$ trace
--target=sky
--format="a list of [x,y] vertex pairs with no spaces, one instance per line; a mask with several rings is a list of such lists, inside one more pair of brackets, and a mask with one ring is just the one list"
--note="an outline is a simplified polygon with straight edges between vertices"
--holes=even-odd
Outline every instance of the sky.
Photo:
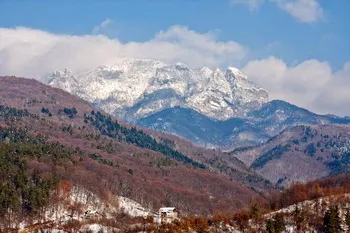
[[77,72],[92,69],[101,65],[111,65],[119,58],[123,57],[159,59],[169,63],[183,62],[194,68],[206,66],[224,69],[229,66],[239,67],[252,80],[268,90],[271,99],[281,99],[322,114],[350,115],[350,22],[350,0],[118,0],[50,0],[25,0],[21,1],[7,0],[0,0],[0,75],[13,75],[39,79],[56,70],[67,68]]

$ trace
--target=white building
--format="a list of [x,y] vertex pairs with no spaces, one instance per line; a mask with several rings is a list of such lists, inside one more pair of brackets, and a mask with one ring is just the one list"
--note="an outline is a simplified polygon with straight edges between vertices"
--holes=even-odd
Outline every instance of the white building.
[[178,219],[178,212],[176,208],[174,207],[163,207],[159,209],[159,216],[158,223],[170,223],[176,219]]

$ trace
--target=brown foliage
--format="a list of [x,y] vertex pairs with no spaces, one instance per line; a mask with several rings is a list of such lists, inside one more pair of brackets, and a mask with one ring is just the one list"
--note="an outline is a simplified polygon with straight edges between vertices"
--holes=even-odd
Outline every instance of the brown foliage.
[[72,183],[67,180],[61,180],[59,183],[58,188],[59,192],[62,197],[66,199],[68,198],[73,187]]
[[[41,134],[45,136],[48,142],[58,142],[73,151],[72,160],[63,162],[59,164],[50,164],[43,158],[36,161],[29,161],[30,166],[42,168],[48,173],[54,171],[57,176],[64,179],[58,187],[64,197],[68,197],[72,185],[78,185],[100,196],[107,201],[113,201],[112,196],[119,195],[128,197],[142,204],[155,210],[164,205],[176,206],[182,213],[207,215],[219,211],[225,210],[232,211],[242,208],[258,195],[235,180],[231,180],[221,174],[207,170],[198,169],[184,165],[177,161],[172,161],[165,166],[156,166],[158,160],[164,159],[164,155],[154,151],[139,148],[134,145],[108,138],[98,133],[90,124],[84,123],[84,113],[89,114],[95,109],[86,102],[61,90],[44,85],[34,80],[11,77],[0,77],[0,103],[8,106],[26,110],[39,117],[33,118],[18,118],[14,121],[9,123],[0,117],[1,125],[27,128],[30,134],[35,135]],[[78,110],[74,119],[58,113],[61,109],[74,107]],[[105,161],[109,161],[111,165],[104,164],[90,157],[91,154],[96,154]],[[42,108],[49,109],[53,116],[41,113]],[[61,130],[69,127],[69,131]]]
[[350,193],[350,174],[345,174],[332,177],[318,180],[302,184],[303,183],[299,183],[295,184],[278,194],[275,193],[270,195],[270,205],[269,207],[273,210],[282,208],[307,200],[311,200],[326,196],[337,195],[341,194]]

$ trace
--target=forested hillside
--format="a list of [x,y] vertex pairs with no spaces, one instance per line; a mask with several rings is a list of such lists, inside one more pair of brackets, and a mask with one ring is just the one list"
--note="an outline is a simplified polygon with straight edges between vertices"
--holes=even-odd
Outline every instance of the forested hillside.
[[160,226],[150,223],[144,224],[140,226],[134,225],[128,228],[128,232],[139,232],[146,228],[150,232],[170,232],[175,231],[185,232],[189,231],[200,232],[221,232],[250,233],[261,232],[265,233],[300,232],[348,232],[350,229],[350,175],[340,175],[335,177],[318,180],[302,184],[295,184],[281,192],[276,192],[272,193],[262,202],[254,202],[239,211],[234,212],[228,211],[218,212],[208,218],[196,216],[187,216],[171,224],[165,224]]
[[[128,125],[91,106],[87,103],[61,90],[49,87],[32,80],[3,76],[0,80],[0,169],[1,185],[0,200],[2,204],[1,213],[1,229],[13,228],[22,222],[33,223],[40,219],[49,227],[57,223],[52,219],[65,213],[66,219],[59,225],[65,229],[81,229],[76,219],[86,222],[83,213],[97,205],[87,202],[89,196],[93,196],[100,209],[109,214],[99,215],[97,222],[112,226],[125,228],[127,232],[137,231],[139,224],[152,228],[151,220],[142,218],[135,219],[118,215],[118,198],[123,197],[135,200],[150,211],[155,211],[162,206],[174,206],[180,210],[181,216],[189,216],[198,215],[203,217],[181,218],[179,223],[161,226],[159,233],[169,228],[194,229],[207,232],[224,227],[230,230],[248,228],[253,230],[257,227],[268,231],[267,227],[275,227],[280,217],[267,218],[269,212],[279,210],[295,204],[332,195],[342,195],[348,193],[348,176],[340,176],[303,185],[296,185],[281,192],[274,189],[272,184],[251,170],[242,162],[233,156],[216,150],[200,149],[181,139],[161,133]],[[345,147],[337,144],[347,140],[339,140],[339,130],[332,128],[338,136],[334,138],[330,131],[326,134],[299,128],[304,130],[298,144],[291,139],[295,146],[306,145],[301,151],[312,158],[317,157],[319,152],[334,149],[336,144],[339,151],[346,154]],[[308,226],[313,229],[322,227],[322,217],[317,217],[317,222],[309,218]],[[285,226],[292,225],[290,217],[284,215]],[[328,207],[322,210],[317,216],[324,216]],[[249,225],[247,221],[255,218],[256,224]],[[330,139],[334,143],[329,147],[325,147]],[[322,137],[321,147],[315,140]],[[315,151],[307,144],[315,144]],[[269,163],[273,158],[259,164]],[[69,196],[76,201],[67,201]],[[83,197],[84,202],[75,202]],[[249,151],[248,147],[240,152]],[[262,214],[266,217],[257,219]],[[328,163],[330,168],[335,165]],[[268,142],[274,142],[277,137]]]
[[0,80],[0,128],[1,133],[0,142],[2,150],[1,154],[3,163],[1,172],[3,184],[7,188],[2,190],[1,200],[5,203],[3,211],[3,223],[5,227],[9,218],[20,222],[28,213],[43,214],[44,207],[53,203],[52,195],[58,187],[57,185],[63,180],[97,195],[108,203],[113,200],[112,196],[121,196],[130,198],[154,210],[162,206],[175,206],[184,214],[198,214],[205,215],[228,208],[233,210],[241,208],[254,199],[260,198],[258,194],[236,181],[217,172],[210,171],[203,163],[178,151],[171,140],[152,137],[141,130],[126,125],[93,108],[87,103],[61,90],[49,87],[32,80],[3,76]]
[[286,129],[276,136],[272,138],[267,142],[258,146],[237,149],[223,158],[235,157],[242,161],[253,170],[276,185],[285,186],[298,181],[302,182],[309,181],[324,177],[350,172],[350,137],[349,133],[350,129],[350,125],[336,124],[329,125],[313,126],[307,126],[301,125]]

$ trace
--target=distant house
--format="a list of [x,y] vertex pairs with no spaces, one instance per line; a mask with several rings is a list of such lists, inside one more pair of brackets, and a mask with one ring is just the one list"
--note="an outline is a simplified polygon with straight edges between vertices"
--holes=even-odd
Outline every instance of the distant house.
[[178,218],[178,212],[176,208],[174,207],[163,207],[159,209],[159,218],[158,222],[161,223],[170,223],[176,219]]

